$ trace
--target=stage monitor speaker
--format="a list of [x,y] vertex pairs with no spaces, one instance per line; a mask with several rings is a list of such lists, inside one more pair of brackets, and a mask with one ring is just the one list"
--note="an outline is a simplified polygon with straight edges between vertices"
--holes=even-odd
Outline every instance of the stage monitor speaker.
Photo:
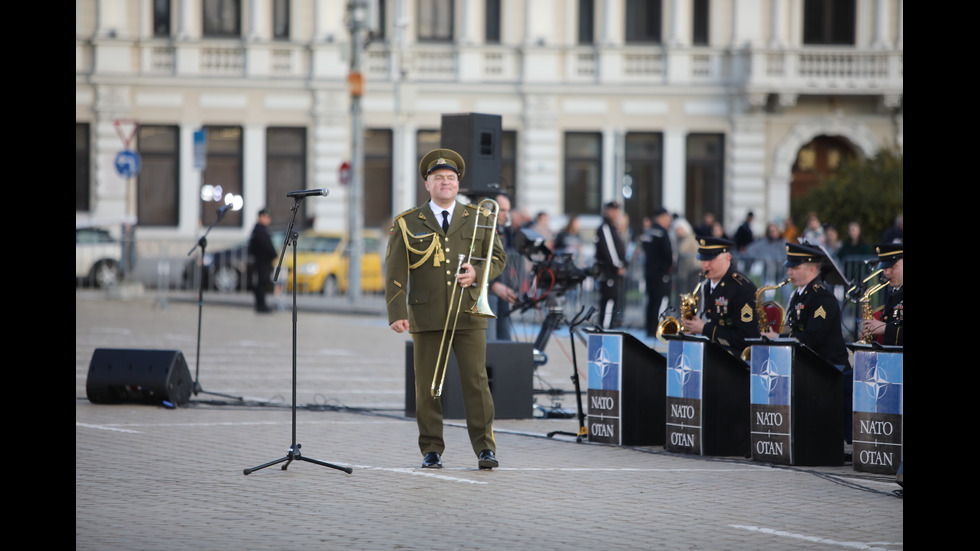
[[176,406],[188,404],[194,385],[182,351],[176,350],[116,349],[100,348],[94,351],[90,364],[86,385],[87,396],[90,402],[99,404],[132,403],[159,405],[166,401]]
[[[533,417],[533,374],[535,367],[533,360],[533,344],[528,342],[496,341],[488,341],[486,364],[489,385],[493,399],[496,419],[524,419]],[[451,352],[442,393],[443,417],[447,419],[465,419],[465,414],[461,390],[460,376],[455,354]],[[410,339],[406,344],[406,383],[405,387],[406,407],[405,413],[407,417],[415,417],[415,409],[414,343]]]
[[489,195],[499,188],[504,188],[500,181],[502,166],[501,148],[502,120],[500,115],[473,113],[465,114],[443,114],[441,120],[441,146],[458,152],[464,159],[466,166],[464,177],[461,182],[461,192],[475,198]]

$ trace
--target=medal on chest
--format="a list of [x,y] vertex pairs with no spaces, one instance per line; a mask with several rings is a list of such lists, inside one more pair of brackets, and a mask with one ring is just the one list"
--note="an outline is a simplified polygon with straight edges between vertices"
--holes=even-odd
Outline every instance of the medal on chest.
[[892,319],[899,322],[903,322],[904,313],[903,308],[904,310],[904,302],[898,304],[893,308],[892,313]]

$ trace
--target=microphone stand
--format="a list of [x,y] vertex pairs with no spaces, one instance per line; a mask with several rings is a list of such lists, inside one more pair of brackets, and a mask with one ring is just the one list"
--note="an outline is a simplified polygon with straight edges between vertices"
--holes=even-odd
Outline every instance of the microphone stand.
[[302,456],[300,450],[301,446],[296,440],[296,401],[297,361],[296,357],[297,345],[297,286],[296,275],[297,259],[296,250],[298,235],[293,229],[297,211],[305,195],[295,195],[292,209],[292,217],[286,230],[286,234],[273,280],[277,282],[287,244],[291,242],[293,258],[292,281],[292,325],[293,329],[292,334],[292,438],[291,445],[285,456],[258,466],[244,469],[243,474],[247,475],[255,471],[280,463],[286,462],[281,468],[284,472],[292,461],[299,460],[333,468],[351,474],[352,468],[337,465]]
[[229,208],[222,207],[217,210],[217,217],[215,221],[205,232],[194,247],[189,251],[187,256],[191,256],[199,245],[201,250],[200,274],[198,300],[198,312],[197,345],[195,359],[195,378],[193,386],[193,391],[194,395],[201,393],[210,394],[243,401],[242,397],[204,391],[199,381],[199,373],[203,300],[205,273],[204,259],[207,242],[206,235],[223,219]]

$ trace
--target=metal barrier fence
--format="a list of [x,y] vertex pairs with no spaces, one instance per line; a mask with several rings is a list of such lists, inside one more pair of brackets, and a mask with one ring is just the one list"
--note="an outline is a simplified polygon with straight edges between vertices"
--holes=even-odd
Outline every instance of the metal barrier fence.
[[[116,241],[110,246],[91,247],[76,243],[76,286],[103,287],[126,282],[136,282],[157,293],[164,301],[168,292],[198,292],[202,284],[207,293],[250,293],[254,283],[244,242],[231,246],[207,248],[203,263],[199,250],[186,244],[143,242],[135,255],[136,247]],[[625,278],[623,329],[630,331],[645,331],[646,283],[643,272],[643,259],[641,253],[634,256]],[[692,292],[697,283],[701,267],[694,255],[681,255],[671,278],[665,313],[678,316],[680,295]],[[741,255],[732,258],[735,268],[752,279],[757,286],[775,285],[787,277],[783,259],[757,258]],[[563,293],[560,304],[569,320],[583,307],[598,306],[599,294],[593,279],[588,276],[583,282]],[[849,282],[860,282],[876,268],[872,262],[876,257],[846,257],[837,264]],[[845,337],[854,337],[862,310],[844,296],[847,289],[838,285],[834,290],[841,303]],[[534,292],[530,261],[521,257],[520,292],[529,294]],[[792,291],[789,284],[767,293],[764,298],[786,305]],[[549,307],[549,302],[544,301],[518,314],[523,320],[533,322]],[[879,293],[871,301],[873,309],[883,303],[883,293]],[[289,275],[285,269],[280,273],[278,284],[283,286]]]

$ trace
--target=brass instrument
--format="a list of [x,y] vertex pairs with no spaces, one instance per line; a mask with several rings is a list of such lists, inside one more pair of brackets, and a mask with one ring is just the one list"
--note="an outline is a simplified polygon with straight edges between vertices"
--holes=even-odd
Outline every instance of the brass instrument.
[[861,283],[857,283],[853,285],[845,292],[845,296],[850,300],[853,300],[853,294],[861,289],[866,284],[874,278],[879,276],[883,272],[883,268],[879,268],[864,278]]
[[[481,292],[473,306],[465,312],[480,317],[492,318],[496,317],[489,305],[488,296],[489,275],[491,268],[494,243],[499,206],[495,200],[485,199],[477,205],[477,211],[492,219],[492,225],[480,225],[478,216],[471,239],[471,248],[465,263],[472,265],[472,260],[483,260],[485,264]],[[450,296],[450,302],[443,334],[438,355],[430,393],[433,398],[437,398],[441,396],[452,348],[452,342],[462,304],[463,289],[456,290],[459,285],[458,278],[454,276],[454,281]],[[487,249],[486,257],[481,258],[474,255],[477,232],[481,229],[490,229],[490,238]],[[464,255],[460,254],[456,273],[457,277],[464,261]],[[454,319],[451,329],[449,325],[450,316]],[[455,302],[455,313],[453,306]]]
[[875,339],[870,333],[864,334],[864,324],[873,318],[874,311],[871,306],[871,298],[879,291],[883,288],[889,285],[889,281],[885,280],[878,283],[870,288],[864,293],[859,301],[862,308],[862,330],[863,336],[858,342],[862,344],[871,344]]
[[[785,309],[775,301],[769,301],[763,302],[762,297],[764,292],[777,289],[790,282],[790,278],[787,278],[775,285],[763,286],[757,289],[755,297],[757,322],[761,333],[767,332],[771,330],[778,334],[782,332],[785,320]],[[743,350],[740,356],[743,361],[748,362],[751,360],[751,346],[747,346]],[[771,319],[767,311],[768,310],[773,310],[779,319]]]
[[[699,275],[699,280],[693,291],[689,294],[680,294],[680,306],[681,320],[695,318],[699,298],[699,292],[707,273],[702,271]],[[658,325],[656,332],[656,338],[661,342],[666,343],[665,335],[674,335],[682,332],[683,328],[682,322],[673,316],[666,316]]]
[[[762,296],[765,291],[778,289],[792,280],[787,278],[776,285],[768,286],[764,286],[758,289],[756,293],[756,310],[760,332],[766,332],[771,330],[778,334],[783,331],[785,320],[785,308],[776,301],[762,301]],[[772,309],[778,314],[778,319],[770,319],[768,310]]]

